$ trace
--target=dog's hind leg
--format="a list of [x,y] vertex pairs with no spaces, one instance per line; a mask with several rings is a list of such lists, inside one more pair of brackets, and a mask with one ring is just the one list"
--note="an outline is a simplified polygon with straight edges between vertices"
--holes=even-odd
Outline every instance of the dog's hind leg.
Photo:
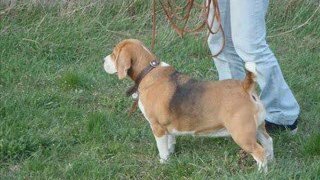
[[272,139],[266,131],[264,122],[263,124],[262,124],[258,127],[257,134],[257,138],[265,150],[266,152],[266,156],[268,161],[272,161],[274,157],[273,145],[273,141]]
[[261,172],[262,170],[266,173],[268,171],[267,166],[267,161],[265,153],[265,151],[261,145],[257,143],[256,144],[255,143],[248,153],[249,152],[251,151],[251,153],[250,153],[256,161],[258,166],[258,171]]
[[258,166],[258,171],[262,171],[267,172],[267,161],[264,148],[259,144],[256,142],[256,138],[255,137],[253,138],[248,136],[244,137],[240,137],[234,134],[231,134],[232,137],[237,144],[244,150],[248,153],[251,154],[256,161]]
[[242,121],[238,119],[234,119],[232,122],[234,122],[229,124],[226,127],[230,133],[234,141],[244,150],[248,153],[251,154],[256,161],[258,166],[258,170],[261,171],[267,172],[267,161],[264,148],[259,144],[257,142],[256,133],[257,133],[255,121],[254,120],[250,121],[246,121],[246,122],[245,126]]

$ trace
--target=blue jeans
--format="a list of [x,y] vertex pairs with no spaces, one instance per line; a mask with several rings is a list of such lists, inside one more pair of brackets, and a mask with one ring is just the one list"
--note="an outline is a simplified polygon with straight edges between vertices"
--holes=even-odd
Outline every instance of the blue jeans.
[[[260,97],[263,102],[267,112],[266,120],[275,124],[290,125],[294,123],[298,116],[300,111],[298,103],[284,79],[278,62],[268,45],[266,41],[266,26],[265,17],[268,7],[268,0],[218,0],[219,4],[222,26],[225,32],[225,47],[220,55],[213,59],[218,72],[220,80],[227,79],[237,79],[241,80],[245,78],[244,63],[250,61],[256,63],[258,75],[258,82],[261,92]],[[210,34],[208,40],[208,44],[212,54],[216,54],[220,50],[223,39],[221,31],[214,35]],[[214,30],[218,27],[215,22],[212,29]],[[213,13],[213,9],[211,9],[210,14]]]

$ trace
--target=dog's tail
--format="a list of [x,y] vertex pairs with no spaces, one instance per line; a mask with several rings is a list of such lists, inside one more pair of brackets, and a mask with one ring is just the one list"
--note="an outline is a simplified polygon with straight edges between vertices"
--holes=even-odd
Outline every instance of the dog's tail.
[[253,91],[255,87],[257,77],[256,64],[253,62],[246,62],[245,64],[245,68],[247,72],[246,75],[246,76],[242,83],[243,85],[244,90],[249,93],[253,92]]

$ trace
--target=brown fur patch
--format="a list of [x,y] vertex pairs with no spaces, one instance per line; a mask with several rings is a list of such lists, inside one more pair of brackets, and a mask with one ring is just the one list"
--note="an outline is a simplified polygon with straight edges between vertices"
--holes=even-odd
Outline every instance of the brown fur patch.
[[202,107],[203,105],[202,100],[202,96],[205,90],[203,85],[204,84],[199,81],[189,78],[188,77],[177,72],[175,72],[170,75],[170,82],[172,82],[175,88],[174,94],[172,96],[170,101],[169,106],[170,111],[178,117],[203,118],[202,117]]

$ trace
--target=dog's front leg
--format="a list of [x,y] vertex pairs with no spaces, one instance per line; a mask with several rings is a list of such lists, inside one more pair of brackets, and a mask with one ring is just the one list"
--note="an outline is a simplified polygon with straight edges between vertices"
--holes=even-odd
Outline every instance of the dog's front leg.
[[166,134],[160,137],[158,137],[155,135],[156,142],[160,157],[160,163],[164,163],[168,160],[169,156],[168,143],[168,135]]
[[168,135],[164,129],[160,126],[154,125],[150,125],[152,126],[152,130],[156,140],[156,142],[160,157],[160,163],[164,163],[168,160],[169,156],[168,141]]
[[176,140],[175,136],[170,134],[169,136],[168,134],[168,149],[170,154],[174,153],[175,152],[175,148]]

